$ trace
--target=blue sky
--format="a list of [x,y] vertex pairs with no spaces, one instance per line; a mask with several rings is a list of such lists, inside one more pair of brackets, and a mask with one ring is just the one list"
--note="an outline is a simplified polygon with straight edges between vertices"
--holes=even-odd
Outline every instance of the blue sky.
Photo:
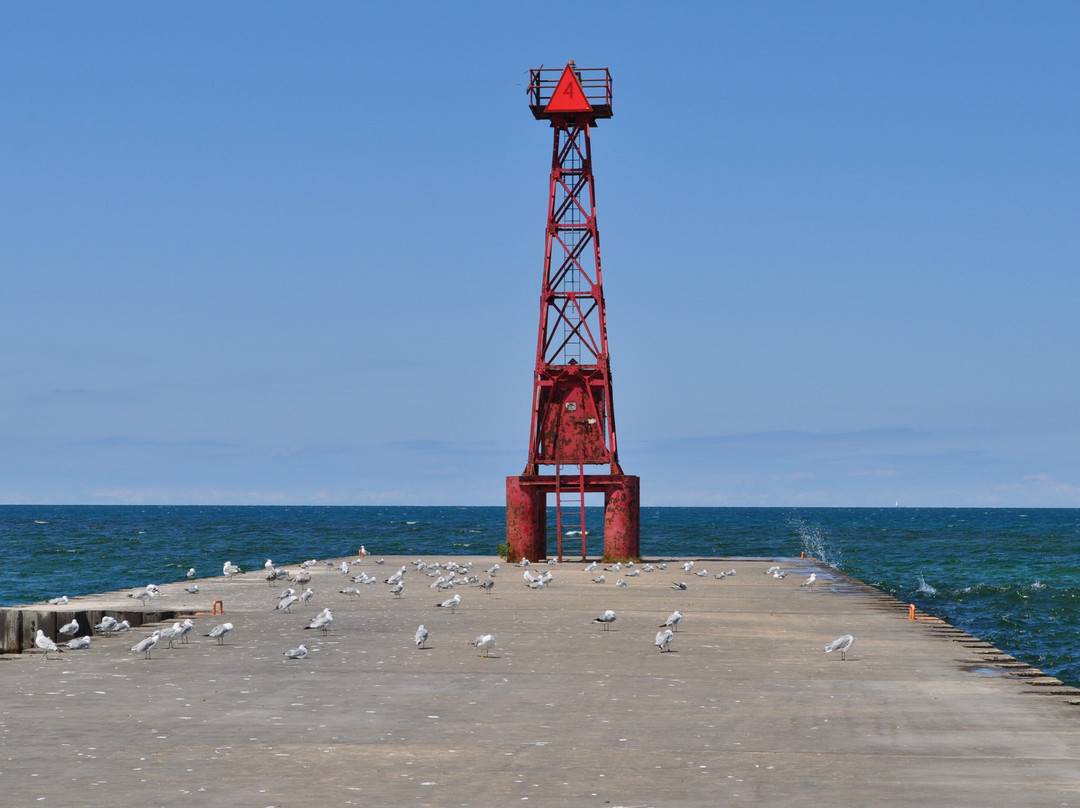
[[612,69],[615,117],[595,128],[593,146],[620,453],[625,472],[640,475],[644,505],[1080,506],[1080,316],[1080,48],[1080,5],[1067,3],[392,4],[326,3],[26,4],[0,0],[0,503],[502,504],[505,479],[526,463],[551,136],[527,111],[527,69],[575,63]]

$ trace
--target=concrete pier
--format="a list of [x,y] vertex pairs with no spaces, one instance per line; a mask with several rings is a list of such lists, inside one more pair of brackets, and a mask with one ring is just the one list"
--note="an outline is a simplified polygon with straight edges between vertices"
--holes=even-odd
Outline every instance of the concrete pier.
[[[698,559],[692,573],[670,558],[666,568],[626,578],[626,570],[584,572],[581,562],[553,566],[554,582],[539,591],[526,587],[522,569],[503,563],[490,594],[472,586],[439,591],[404,558],[369,559],[351,568],[384,579],[402,565],[409,567],[400,599],[385,584],[363,585],[322,564],[312,568],[315,599],[287,614],[272,611],[283,586],[269,587],[260,569],[234,579],[203,579],[197,597],[170,583],[147,611],[196,614],[197,633],[187,645],[155,649],[149,660],[127,650],[155,627],[146,624],[121,637],[93,637],[91,648],[42,659],[40,651],[0,657],[0,774],[5,804],[16,806],[501,806],[505,805],[738,806],[1080,806],[1080,692],[935,619],[909,619],[908,606],[808,559]],[[100,612],[132,601],[123,593],[74,599],[62,609]],[[684,616],[668,654],[652,645],[660,623],[677,608]],[[822,652],[827,641],[848,632],[857,638],[846,659]],[[303,628],[325,606],[336,617],[328,634]],[[482,632],[496,635],[496,648],[483,658],[469,643]],[[235,624],[222,646],[203,635],[223,620]],[[497,558],[453,558],[481,575]],[[287,661],[283,654],[303,642],[311,651],[308,659]],[[414,646],[414,632],[422,622],[431,634],[425,650]],[[591,620],[608,608],[618,613],[609,630]],[[456,593],[463,598],[456,612],[433,606]],[[782,581],[762,573],[772,563],[792,572]],[[813,571],[819,578],[812,590],[798,585]],[[208,614],[219,599],[225,614]]]

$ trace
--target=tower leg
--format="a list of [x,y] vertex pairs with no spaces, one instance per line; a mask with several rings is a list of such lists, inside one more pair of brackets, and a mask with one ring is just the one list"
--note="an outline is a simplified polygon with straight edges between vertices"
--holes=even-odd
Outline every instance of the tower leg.
[[604,527],[604,561],[622,561],[640,558],[640,479],[636,476],[624,475],[606,491],[605,498]]
[[535,562],[547,557],[546,516],[546,494],[533,487],[525,486],[520,477],[506,477],[506,514],[508,551],[507,560],[515,562],[524,558]]

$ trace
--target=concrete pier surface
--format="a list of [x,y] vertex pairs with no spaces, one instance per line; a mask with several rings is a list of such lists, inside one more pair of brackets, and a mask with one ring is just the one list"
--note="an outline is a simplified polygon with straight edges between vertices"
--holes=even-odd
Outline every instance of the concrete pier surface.
[[[405,558],[388,558],[379,566],[370,556],[350,569],[384,579],[404,564],[408,569],[400,598],[385,584],[362,585],[323,563],[311,568],[315,598],[284,613],[272,610],[285,584],[269,586],[262,570],[201,580],[198,596],[170,583],[146,610],[209,613],[215,600],[223,601],[224,615],[198,614],[190,643],[153,649],[150,659],[128,649],[156,626],[143,626],[116,638],[94,636],[90,649],[43,656],[38,651],[0,657],[0,782],[5,806],[84,806],[548,806],[1080,806],[1080,693],[935,619],[909,619],[908,606],[809,559],[698,559],[692,572],[670,558],[666,569],[626,576],[641,567],[585,572],[581,562],[553,566],[554,580],[541,590],[527,588],[522,568],[502,563],[490,593],[471,585],[439,590]],[[131,599],[123,593],[75,599],[64,609],[131,609]],[[667,654],[653,645],[658,628],[675,609],[684,615]],[[855,635],[845,660],[823,647],[842,633]],[[484,578],[495,557],[452,558]],[[328,633],[304,628],[326,606],[335,618]],[[222,644],[203,635],[225,620],[235,625]],[[497,644],[485,658],[469,643],[490,632]],[[310,652],[307,659],[288,660],[283,653],[304,643]],[[782,581],[762,573],[775,563],[792,572]],[[608,629],[592,620],[610,608],[618,616]],[[420,623],[430,631],[425,649],[413,643]],[[456,610],[434,607],[456,593],[462,597]],[[819,577],[814,587],[799,586],[812,571]]]

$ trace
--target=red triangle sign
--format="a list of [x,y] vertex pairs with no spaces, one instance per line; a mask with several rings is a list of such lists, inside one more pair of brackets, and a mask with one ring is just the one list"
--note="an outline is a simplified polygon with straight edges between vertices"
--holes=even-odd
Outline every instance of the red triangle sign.
[[566,67],[545,109],[547,113],[591,112],[592,108],[572,68],[572,61]]

